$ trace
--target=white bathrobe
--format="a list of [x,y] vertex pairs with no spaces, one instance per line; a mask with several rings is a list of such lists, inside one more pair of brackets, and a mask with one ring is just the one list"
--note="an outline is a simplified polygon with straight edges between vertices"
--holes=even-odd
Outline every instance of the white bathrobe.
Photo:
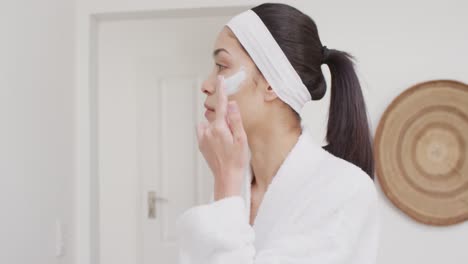
[[376,259],[380,229],[378,211],[378,199],[374,183],[366,173],[356,166],[327,152],[311,138],[309,130],[305,126],[303,132],[274,177],[260,204],[253,226],[249,225],[250,207],[250,185],[252,174],[249,166],[245,178],[241,196],[233,196],[190,208],[178,217],[176,222],[179,264],[339,264],[374,264]]

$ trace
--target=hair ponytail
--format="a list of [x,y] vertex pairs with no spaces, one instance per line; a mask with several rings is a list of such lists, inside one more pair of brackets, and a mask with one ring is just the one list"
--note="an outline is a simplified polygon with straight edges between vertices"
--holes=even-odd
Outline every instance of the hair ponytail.
[[326,83],[320,66],[324,63],[330,68],[331,76],[331,97],[327,133],[326,138],[329,144],[324,148],[334,155],[350,162],[361,168],[373,179],[374,175],[374,165],[371,140],[365,104],[359,81],[354,69],[352,56],[344,52],[323,47],[319,37],[315,22],[308,16],[292,6],[276,3],[267,3],[251,8],[262,20],[294,68],[309,91],[313,100],[320,100],[326,93]]
[[365,171],[373,180],[374,176],[374,165],[371,134],[370,134],[366,109],[362,91],[354,66],[353,57],[348,53],[324,47],[323,58],[322,62],[328,65],[331,75],[331,93],[328,124],[326,137],[328,144],[325,149],[334,155],[353,163]]

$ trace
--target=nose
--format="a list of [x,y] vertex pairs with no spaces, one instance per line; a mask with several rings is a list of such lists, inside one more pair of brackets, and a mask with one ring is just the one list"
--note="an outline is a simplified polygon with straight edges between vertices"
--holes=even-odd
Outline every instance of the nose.
[[207,79],[203,81],[201,88],[201,92],[207,95],[212,95],[214,93],[215,89],[215,87],[213,81],[212,82],[211,78],[207,78]]

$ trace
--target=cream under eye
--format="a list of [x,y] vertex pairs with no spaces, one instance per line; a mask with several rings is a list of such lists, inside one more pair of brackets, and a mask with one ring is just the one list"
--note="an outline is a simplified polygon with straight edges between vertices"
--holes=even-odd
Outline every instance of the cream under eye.
[[240,86],[242,82],[246,79],[246,73],[244,67],[241,67],[239,71],[229,77],[225,77],[225,87],[226,95],[232,95],[236,93],[240,90]]

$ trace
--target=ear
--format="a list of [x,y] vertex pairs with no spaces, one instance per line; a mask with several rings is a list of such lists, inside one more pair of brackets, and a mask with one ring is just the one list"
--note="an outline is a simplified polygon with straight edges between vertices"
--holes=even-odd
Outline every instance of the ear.
[[267,86],[264,92],[264,100],[267,101],[271,101],[275,100],[278,97],[276,93],[268,83],[267,82]]
[[255,80],[257,87],[259,87],[265,101],[272,101],[276,99],[278,97],[276,93],[269,84],[261,73],[260,73],[256,79]]
[[265,102],[272,101],[276,99],[278,97],[276,93],[269,84],[263,75],[257,67],[255,65],[255,71],[253,75],[253,81],[257,89],[257,92],[261,93]]

